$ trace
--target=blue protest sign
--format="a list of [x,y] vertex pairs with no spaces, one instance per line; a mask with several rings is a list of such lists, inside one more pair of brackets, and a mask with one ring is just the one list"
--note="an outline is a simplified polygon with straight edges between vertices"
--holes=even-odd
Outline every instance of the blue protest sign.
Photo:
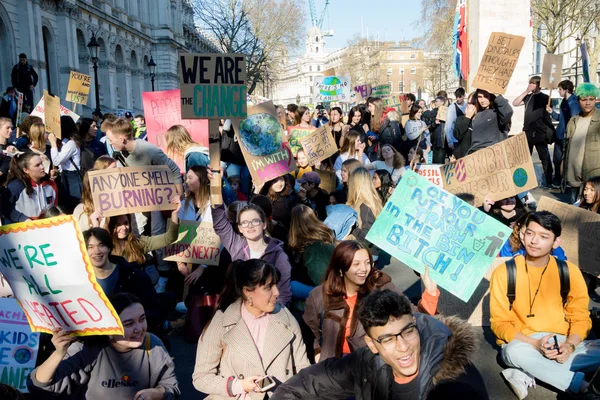
[[423,274],[426,264],[433,280],[440,286],[462,300],[467,302],[511,233],[511,229],[412,171],[407,171],[367,235],[366,239],[418,272]]

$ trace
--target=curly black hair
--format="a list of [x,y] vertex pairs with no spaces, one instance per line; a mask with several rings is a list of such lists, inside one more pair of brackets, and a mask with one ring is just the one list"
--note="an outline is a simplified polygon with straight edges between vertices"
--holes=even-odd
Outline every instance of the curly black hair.
[[394,291],[387,289],[378,289],[370,293],[361,303],[358,313],[359,320],[367,333],[369,328],[373,327],[386,325],[391,317],[398,319],[405,315],[412,315],[411,304],[407,297]]

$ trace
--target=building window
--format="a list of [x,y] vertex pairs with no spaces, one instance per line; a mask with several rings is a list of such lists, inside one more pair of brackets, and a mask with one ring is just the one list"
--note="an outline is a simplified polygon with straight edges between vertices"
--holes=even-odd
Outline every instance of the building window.
[[412,80],[410,83],[410,90],[411,92],[415,92],[417,91],[416,82],[417,81]]
[[392,54],[387,54],[387,60],[392,60]]
[[313,82],[313,76],[309,76],[309,81],[312,82]]
[[317,46],[315,50],[317,50],[314,52],[318,53],[319,51],[319,47]]
[[315,42],[319,42],[319,37],[317,37],[319,36],[315,37]]
[[390,87],[390,91],[394,90],[393,89],[393,81],[389,81],[388,84]]
[[320,72],[321,70],[320,64],[318,67],[317,65],[317,71]]
[[416,53],[411,53],[410,59],[411,58],[412,59],[416,59]]
[[411,74],[416,74],[416,67],[411,67]]
[[392,67],[389,67],[387,70],[387,75],[389,76],[393,74]]
[[309,66],[309,72],[312,72],[312,66],[313,65]]
[[400,93],[403,93],[404,89],[404,83],[403,81],[399,81],[399,87],[398,89]]

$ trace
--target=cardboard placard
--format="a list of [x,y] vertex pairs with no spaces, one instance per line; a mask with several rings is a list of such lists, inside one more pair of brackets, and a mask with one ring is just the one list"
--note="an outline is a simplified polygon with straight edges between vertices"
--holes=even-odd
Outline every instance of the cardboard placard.
[[331,69],[328,69],[324,71],[323,72],[323,76],[335,76],[335,69],[333,68],[329,68]]
[[438,107],[438,110],[436,118],[437,120],[445,122],[447,118],[448,108],[447,106],[442,105]]
[[50,95],[45,89],[44,91],[45,106],[44,113],[44,121],[47,133],[54,133],[55,136],[60,139],[61,137],[60,110],[60,100],[58,97]]
[[[213,178],[210,181],[210,200],[212,205],[223,204],[222,193],[222,178],[220,166],[221,155],[220,140],[211,140],[209,147],[210,168],[213,174]],[[210,130],[215,136],[219,134],[219,120],[210,120]]]
[[289,144],[287,143],[273,103],[270,101],[248,108],[248,118],[242,121],[232,120],[233,126],[245,160],[251,175],[256,186],[295,170],[296,166]]
[[391,85],[387,84],[381,84],[383,85],[378,85],[374,87],[373,87],[371,96],[374,97],[378,97],[382,98],[385,97],[389,97],[391,93]]
[[18,92],[17,109],[16,126],[20,126],[22,119],[22,113],[24,97],[24,93]]
[[245,55],[241,54],[181,54],[180,60],[181,117],[185,119],[220,119],[247,118],[247,105],[246,66]]
[[0,335],[3,339],[1,343],[0,354],[2,355],[0,365],[0,383],[6,384],[14,387],[23,393],[28,393],[26,381],[28,376],[35,367],[39,345],[39,333],[35,333],[31,331],[26,315],[19,305],[16,299],[11,298],[9,299],[0,299]]
[[351,81],[349,76],[326,76],[322,77],[316,77],[314,83],[315,89],[314,102],[333,102],[338,101],[345,102],[349,101],[351,92]]
[[414,171],[418,173],[421,176],[425,178],[435,185],[440,186],[438,187],[443,187],[443,181],[440,168],[443,166],[439,164],[416,164]]
[[373,91],[372,86],[371,84],[361,84],[363,85],[356,86],[354,87],[354,91],[358,93],[363,98],[365,98],[370,97]]
[[71,71],[66,95],[65,100],[73,103],[86,105],[88,100],[89,92],[91,87],[92,77],[89,75],[74,71]]
[[563,55],[556,55],[547,53],[544,57],[541,79],[540,86],[541,88],[552,89],[556,89],[562,78]]
[[335,173],[336,172],[316,169],[313,171],[318,174],[321,180],[319,187],[325,191],[330,194],[336,191],[337,185],[337,177]]
[[406,94],[402,94],[398,96],[398,102],[400,105],[400,112],[403,114],[408,114],[410,111],[408,105],[408,97]]
[[15,224],[0,227],[0,271],[9,282],[16,298],[27,316],[28,321],[33,332],[52,333],[53,329],[60,327],[74,336],[101,335],[123,335],[123,329],[119,317],[96,280],[93,268],[89,259],[84,240],[74,217],[70,215]]
[[178,205],[170,203],[177,195],[176,189],[171,170],[166,166],[160,165],[153,166],[112,168],[103,170],[89,171],[90,186],[95,210],[101,211],[105,217],[141,212],[152,211],[174,210]]
[[423,178],[413,171],[407,171],[368,233],[366,239],[419,273],[424,273],[424,267],[428,265],[430,276],[437,284],[465,302],[469,300],[501,248],[512,232],[510,228]]
[[218,265],[221,251],[221,242],[219,237],[214,230],[211,222],[184,221],[180,221],[179,234],[178,239],[173,243],[164,248],[164,259],[168,261],[186,262],[187,263],[211,265]]
[[[179,89],[172,90],[149,92],[143,92],[142,97],[147,136],[148,141],[164,151],[166,150],[166,138],[165,134],[168,129],[175,125],[183,125],[188,131],[193,140],[199,144],[208,147],[208,121],[196,119],[181,119],[181,98]],[[181,170],[184,170],[182,160],[173,160],[179,165]]]
[[543,196],[538,203],[537,211],[549,211],[556,215],[561,221],[562,230],[561,237],[561,246],[564,250],[569,261],[577,265],[583,270],[593,275],[600,277],[600,214],[596,213]]
[[500,32],[492,32],[485,51],[481,60],[477,74],[472,83],[473,88],[483,89],[495,94],[505,94],[511,77],[517,64],[518,59],[525,41],[525,37],[512,35]]
[[300,140],[314,132],[316,128],[312,126],[307,128],[300,127],[301,126],[297,125],[293,126],[287,126],[287,139],[290,148],[294,157],[295,157],[297,153],[302,147]]
[[487,194],[494,201],[501,200],[538,187],[538,184],[533,165],[531,155],[528,150],[527,138],[523,132],[499,143],[477,151],[456,161],[443,165],[441,169],[444,180],[444,188],[452,193],[469,193],[475,195],[475,205],[480,207],[483,203]]
[[305,153],[309,163],[309,165],[315,165],[321,161],[327,159],[337,152],[337,147],[331,131],[331,127],[327,124],[315,130],[308,135],[300,139],[300,143]]
[[[30,115],[38,117],[45,121],[45,102],[43,96],[38,103],[34,108]],[[80,118],[80,116],[64,106],[60,105],[60,116],[68,116],[72,118],[76,123]]]

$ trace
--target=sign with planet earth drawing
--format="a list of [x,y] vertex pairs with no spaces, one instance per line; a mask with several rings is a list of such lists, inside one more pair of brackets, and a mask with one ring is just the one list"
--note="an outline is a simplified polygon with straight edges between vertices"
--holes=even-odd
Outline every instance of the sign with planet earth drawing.
[[497,201],[525,192],[538,186],[531,157],[529,152],[525,133],[521,133],[492,146],[485,148],[458,160],[442,166],[441,168],[444,188],[453,194],[462,193],[471,193],[476,197],[475,206],[481,206],[485,199],[488,195],[492,200]]
[[314,98],[315,102],[324,102],[347,101],[350,99],[352,89],[351,84],[350,76],[326,76],[321,78],[317,78],[315,81],[315,85],[316,89]]
[[248,109],[248,117],[243,120],[232,120],[237,137],[245,160],[255,185],[259,185],[295,170],[296,166],[289,145],[285,139],[283,129],[278,119],[276,110],[272,102],[268,101],[255,106]]

